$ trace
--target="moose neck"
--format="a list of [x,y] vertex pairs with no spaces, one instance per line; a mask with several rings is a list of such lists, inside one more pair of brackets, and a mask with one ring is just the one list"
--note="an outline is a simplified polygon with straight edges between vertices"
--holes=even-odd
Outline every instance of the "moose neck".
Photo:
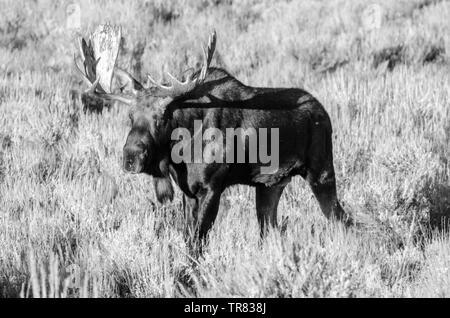
[[223,69],[215,68],[211,68],[203,85],[199,87],[193,92],[166,105],[164,113],[160,114],[158,121],[158,125],[152,133],[154,140],[154,145],[151,151],[154,155],[147,166],[152,175],[156,177],[168,177],[171,163],[171,148],[174,141],[171,140],[172,132],[178,128],[185,128],[193,132],[194,126],[194,122],[199,120],[203,122],[207,113],[214,109],[216,113],[220,113],[220,109],[229,107],[236,108],[243,105],[243,101],[251,100],[259,90],[243,84]]
[[151,154],[150,159],[146,165],[146,173],[152,176],[159,178],[164,178],[169,176],[169,171],[168,167],[170,159],[170,138],[171,130],[167,124],[168,123],[160,124],[158,128],[152,135],[153,139],[153,143],[149,151]]

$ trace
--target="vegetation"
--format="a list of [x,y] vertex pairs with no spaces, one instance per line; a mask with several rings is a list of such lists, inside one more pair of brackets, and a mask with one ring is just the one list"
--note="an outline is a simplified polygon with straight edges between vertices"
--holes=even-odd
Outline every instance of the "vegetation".
[[85,89],[72,67],[75,33],[67,24],[66,9],[69,2],[0,0],[0,235],[0,297],[183,297],[187,296],[306,297],[450,297],[450,238],[446,230],[446,216],[450,215],[450,41],[450,2],[423,0],[374,1],[384,8],[381,29],[364,30],[362,16],[368,4],[365,0],[307,1],[231,0],[169,1],[81,0],[81,35],[93,30],[97,24],[107,22],[123,25],[124,46],[118,63],[141,77],[166,69],[178,73],[202,59],[198,42],[203,42],[214,27],[218,33],[218,45],[213,65],[224,67],[244,83],[256,86],[303,87],[319,99],[330,113],[334,129],[334,150],[339,195],[345,208],[358,220],[358,225],[347,232],[341,225],[328,222],[321,214],[317,203],[303,179],[295,179],[285,191],[279,209],[280,231],[274,231],[260,244],[252,188],[233,187],[222,197],[220,213],[202,257],[190,256],[184,232],[181,192],[170,205],[157,204],[150,177],[126,175],[121,168],[122,149],[129,127],[126,105],[117,104],[100,114],[84,114],[80,99],[70,91]]

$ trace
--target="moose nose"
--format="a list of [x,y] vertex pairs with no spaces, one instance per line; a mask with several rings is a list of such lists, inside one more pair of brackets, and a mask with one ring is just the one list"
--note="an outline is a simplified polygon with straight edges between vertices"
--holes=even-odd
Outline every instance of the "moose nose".
[[144,153],[141,149],[137,149],[134,147],[125,147],[123,151],[123,169],[127,172],[136,173],[140,173],[142,168],[143,167],[145,158],[143,157]]
[[132,157],[129,157],[124,159],[124,167],[125,171],[129,171],[128,172],[133,170],[134,161]]
[[123,151],[123,166],[124,170],[128,172],[132,171],[134,165],[135,157],[136,157],[133,151],[129,151],[131,150],[126,148]]

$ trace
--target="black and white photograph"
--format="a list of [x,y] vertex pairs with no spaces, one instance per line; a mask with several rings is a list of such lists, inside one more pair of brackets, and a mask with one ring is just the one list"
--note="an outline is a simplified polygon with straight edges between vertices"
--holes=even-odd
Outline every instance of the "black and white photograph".
[[272,317],[276,301],[310,298],[450,298],[450,1],[446,0],[79,0],[0,0],[0,298],[77,298],[173,300],[181,301],[171,311],[181,314],[253,314]]

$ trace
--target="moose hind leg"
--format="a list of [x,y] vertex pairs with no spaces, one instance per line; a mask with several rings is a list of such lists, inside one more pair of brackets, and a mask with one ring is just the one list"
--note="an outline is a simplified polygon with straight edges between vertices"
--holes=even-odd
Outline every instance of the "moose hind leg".
[[258,185],[256,188],[256,208],[258,221],[260,225],[261,233],[261,237],[263,237],[268,229],[268,226],[277,227],[277,210],[279,202],[285,186],[275,186],[267,187],[264,185]]

